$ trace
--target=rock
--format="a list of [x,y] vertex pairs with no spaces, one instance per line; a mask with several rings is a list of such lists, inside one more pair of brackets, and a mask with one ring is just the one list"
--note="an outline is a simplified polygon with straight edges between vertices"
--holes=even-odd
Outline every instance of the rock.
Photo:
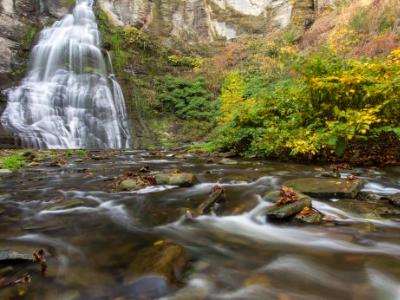
[[198,181],[195,175],[191,173],[160,173],[155,175],[155,180],[157,184],[162,185],[177,185],[181,187],[188,187],[192,186],[198,182]]
[[397,194],[390,195],[386,195],[381,197],[381,198],[389,200],[389,203],[394,204],[392,205],[400,207],[400,193],[395,193]]
[[148,184],[143,180],[139,177],[135,177],[137,178],[129,178],[121,181],[117,186],[117,191],[132,191],[139,190],[145,188]]
[[277,202],[280,198],[280,192],[278,191],[271,191],[273,192],[268,192],[264,195],[263,200],[269,202],[273,202],[273,203]]
[[197,178],[191,173],[178,173],[174,174],[171,174],[169,181],[169,184],[173,185],[177,185],[183,187],[188,187],[192,186],[197,183]]
[[157,241],[151,246],[141,249],[134,257],[127,269],[127,273],[125,277],[125,282],[129,283],[143,276],[150,275],[155,275],[162,276],[170,284],[176,284],[181,278],[183,272],[189,261],[190,257],[189,253],[181,246],[172,242],[166,241]]
[[313,224],[317,224],[321,223],[323,216],[320,212],[315,209],[311,208],[307,208],[301,212],[297,214],[296,213],[295,219],[304,223]]
[[340,179],[320,178],[301,178],[299,179],[294,179],[284,182],[283,185],[292,188],[297,191],[303,193],[312,197],[325,198],[355,198],[362,188],[365,183],[361,180],[357,179],[351,180]]
[[160,276],[145,276],[133,282],[124,288],[123,295],[126,295],[135,299],[157,299],[162,297],[168,294],[170,290],[169,286],[164,277]]
[[236,165],[239,163],[235,160],[233,160],[228,158],[224,158],[219,161],[220,164],[229,165]]
[[9,264],[23,262],[33,262],[33,259],[32,254],[20,253],[15,251],[9,250],[0,250],[0,265],[5,263]]
[[0,169],[0,176],[4,176],[9,175],[13,173],[11,170],[7,169]]
[[323,172],[321,173],[321,177],[330,178],[339,178],[341,177],[340,172],[334,171],[330,172]]
[[211,190],[208,198],[199,205],[192,213],[193,216],[196,217],[200,215],[207,214],[214,212],[220,211],[222,206],[226,200],[225,192],[224,188],[218,185],[215,185]]
[[60,210],[69,209],[82,206],[86,203],[82,200],[78,199],[71,199],[73,200],[68,200],[66,201],[53,203],[45,207],[45,210],[55,211]]
[[357,196],[357,197],[359,200],[370,201],[377,201],[381,199],[382,197],[383,196],[370,192],[360,192]]
[[266,213],[266,214],[268,218],[277,219],[281,219],[285,218],[290,217],[300,212],[306,207],[311,207],[312,203],[311,198],[305,195],[298,193],[297,192],[298,199],[297,201],[290,203],[282,205],[276,204],[267,208]]

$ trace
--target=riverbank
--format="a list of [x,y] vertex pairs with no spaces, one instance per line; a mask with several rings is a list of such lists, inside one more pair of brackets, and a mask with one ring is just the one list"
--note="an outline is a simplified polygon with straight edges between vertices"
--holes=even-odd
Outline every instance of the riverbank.
[[[10,299],[22,293],[27,297],[46,299],[90,299],[123,297],[128,299],[140,297],[174,299],[219,299],[227,297],[235,299],[274,299],[285,297],[291,299],[380,299],[383,292],[390,299],[396,299],[399,274],[394,262],[398,260],[398,242],[400,211],[396,198],[400,193],[399,168],[358,168],[331,170],[329,165],[301,164],[234,158],[201,156],[185,152],[124,151],[48,151],[59,155],[34,159],[23,168],[0,176],[0,298]],[[143,186],[117,188],[123,180],[152,179]],[[325,192],[316,194],[304,186],[304,181],[311,183],[316,180]],[[326,194],[328,185],[334,182],[334,188],[345,188],[349,193]],[[284,184],[301,190],[306,196],[286,190],[282,191]],[[184,174],[191,174],[197,179],[178,184],[178,178],[193,178]],[[31,154],[38,157],[47,151],[38,151]],[[277,216],[287,216],[277,221]],[[29,258],[36,254],[34,262]]]

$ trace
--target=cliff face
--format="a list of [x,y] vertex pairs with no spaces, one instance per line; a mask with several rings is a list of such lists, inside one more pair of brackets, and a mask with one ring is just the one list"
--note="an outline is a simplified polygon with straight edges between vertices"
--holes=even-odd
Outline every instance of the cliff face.
[[[172,39],[177,39],[193,43],[200,42],[210,42],[220,38],[228,40],[244,34],[263,34],[278,28],[286,27],[292,22],[306,25],[312,23],[315,13],[326,5],[331,5],[333,0],[98,0],[97,4],[106,12],[111,22],[118,26],[130,25],[145,30],[151,34],[164,38],[166,42]],[[58,19],[67,13],[74,1],[68,0],[0,0],[0,90],[10,83],[10,75],[26,63],[30,47],[38,30],[42,27]]]
[[29,55],[29,50],[37,32],[42,26],[59,18],[67,13],[71,2],[66,0],[0,0],[0,88],[3,89],[9,85],[13,79],[17,79],[17,71],[23,69],[26,64],[26,60]]
[[275,29],[286,27],[292,22],[298,22],[306,25],[312,23],[315,13],[327,5],[331,5],[333,0],[214,0],[99,0],[99,5],[108,15],[111,21],[116,25],[132,25],[166,38],[176,38],[194,42],[209,42],[220,38],[228,40],[244,34],[263,34]]

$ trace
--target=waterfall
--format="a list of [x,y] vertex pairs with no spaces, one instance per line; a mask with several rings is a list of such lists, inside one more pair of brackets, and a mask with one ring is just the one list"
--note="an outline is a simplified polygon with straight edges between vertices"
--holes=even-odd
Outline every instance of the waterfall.
[[84,148],[94,149],[99,148],[124,148],[129,147],[130,141],[125,104],[121,89],[112,72],[112,68],[104,58],[101,48],[101,41],[93,9],[93,0],[77,0],[72,13],[67,15],[50,27],[44,29],[40,32],[39,41],[32,51],[28,73],[19,86],[8,91],[8,101],[7,106],[1,118],[1,122],[5,128],[18,135],[24,147],[59,149]]

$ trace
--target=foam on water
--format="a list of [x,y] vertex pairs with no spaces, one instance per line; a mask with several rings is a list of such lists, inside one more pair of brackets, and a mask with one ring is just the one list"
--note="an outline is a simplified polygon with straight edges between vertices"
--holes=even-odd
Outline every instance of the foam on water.
[[32,50],[29,71],[19,86],[8,91],[8,102],[7,107],[1,119],[2,125],[17,135],[25,147],[60,149],[61,148],[127,148],[130,143],[130,136],[127,124],[127,116],[122,91],[113,74],[109,74],[112,70],[111,64],[105,60],[101,48],[100,36],[93,9],[93,0],[78,0],[72,13],[67,15],[51,27],[43,29],[40,35],[38,43]]

